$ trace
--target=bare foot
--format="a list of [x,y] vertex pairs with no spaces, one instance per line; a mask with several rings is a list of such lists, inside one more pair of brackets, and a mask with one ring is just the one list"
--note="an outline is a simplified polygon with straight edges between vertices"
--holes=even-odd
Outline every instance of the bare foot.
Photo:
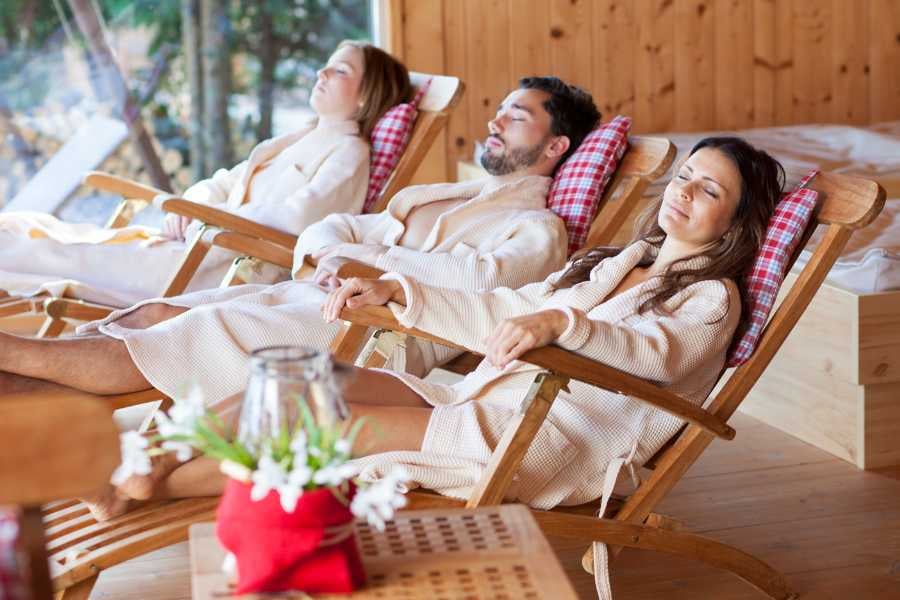
[[107,485],[104,489],[92,496],[80,498],[86,504],[94,518],[98,521],[106,521],[127,512],[131,508],[132,500],[120,496],[112,485]]
[[170,475],[181,464],[173,454],[164,454],[152,458],[152,469],[149,475],[133,475],[126,480],[116,490],[119,496],[135,500],[148,500],[153,497],[155,491],[160,482]]

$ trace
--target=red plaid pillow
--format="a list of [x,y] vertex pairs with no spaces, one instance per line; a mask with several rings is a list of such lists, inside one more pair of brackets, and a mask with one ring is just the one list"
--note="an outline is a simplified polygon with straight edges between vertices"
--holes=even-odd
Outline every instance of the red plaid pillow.
[[793,252],[800,241],[815,209],[818,193],[805,187],[818,171],[814,171],[805,177],[794,191],[783,195],[770,220],[763,243],[745,282],[749,294],[749,306],[742,307],[751,313],[749,326],[740,339],[732,345],[727,367],[737,366],[747,361],[753,352],[775,301]]
[[618,116],[607,123],[603,124],[586,136],[578,148],[557,171],[549,192],[547,207],[563,219],[568,233],[569,255],[584,245],[604,190],[627,148],[627,135],[631,125],[631,118]]
[[371,135],[371,148],[369,182],[367,194],[363,209],[363,213],[368,213],[381,196],[391,175],[402,157],[410,138],[417,114],[417,106],[430,84],[430,78],[419,90],[411,102],[397,105],[386,112],[375,125]]

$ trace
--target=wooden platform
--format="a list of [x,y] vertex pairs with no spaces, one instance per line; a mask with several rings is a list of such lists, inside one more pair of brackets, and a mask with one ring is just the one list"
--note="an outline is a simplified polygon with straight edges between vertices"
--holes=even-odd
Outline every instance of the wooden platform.
[[[734,442],[716,441],[663,504],[660,512],[684,521],[687,528],[735,544],[787,573],[803,600],[900,600],[900,468],[863,471],[832,455],[739,413],[734,419],[740,433]],[[612,571],[612,587],[618,600],[694,599],[749,600],[764,598],[759,593],[728,574],[687,561],[652,553],[624,552]],[[141,600],[190,600],[188,544],[174,545],[102,573],[92,599]],[[549,538],[580,598],[595,598],[592,579],[580,569],[580,557],[585,548],[584,540]]]
[[[741,406],[740,410],[865,469],[900,466],[900,291],[868,294],[858,294],[826,283],[820,289],[771,364]],[[786,281],[791,284],[796,276],[790,275]]]

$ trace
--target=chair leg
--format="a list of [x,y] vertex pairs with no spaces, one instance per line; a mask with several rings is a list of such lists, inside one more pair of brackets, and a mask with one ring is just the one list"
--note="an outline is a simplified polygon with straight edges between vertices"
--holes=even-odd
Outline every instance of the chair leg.
[[241,256],[234,259],[231,265],[219,285],[220,288],[227,288],[232,286],[244,284],[244,280],[240,275],[242,263],[250,257]]
[[700,535],[658,528],[643,524],[627,523],[610,519],[600,519],[534,510],[533,515],[545,532],[566,537],[586,538],[612,545],[657,551],[687,557],[731,572],[776,600],[792,600],[798,597],[788,584],[784,576],[766,563],[734,547]]
[[55,600],[88,600],[99,576],[95,575],[63,590],[57,592]]
[[42,324],[35,337],[40,339],[49,338],[55,338],[60,336],[67,326],[67,322],[62,319],[57,319],[53,317],[47,317]]
[[52,596],[52,589],[48,564],[48,558],[41,507],[28,507],[23,510],[20,519],[22,544],[27,555],[31,595],[32,600],[50,600]]
[[204,226],[189,243],[188,248],[183,258],[176,271],[170,279],[161,295],[163,297],[170,297],[182,294],[203,260],[210,249],[210,245],[203,238],[206,229]]
[[501,504],[512,482],[513,477],[560,390],[565,389],[570,379],[548,372],[542,372],[537,375],[520,407],[519,412],[510,420],[492,454],[481,480],[475,486],[466,505],[467,509]]
[[394,354],[400,346],[405,345],[407,338],[406,334],[385,330],[377,330],[370,338],[356,360],[356,366],[366,368],[382,368]]
[[361,347],[369,335],[369,327],[362,325],[358,325],[347,322],[344,322],[338,335],[332,343],[331,348],[335,360],[345,363],[354,363]]

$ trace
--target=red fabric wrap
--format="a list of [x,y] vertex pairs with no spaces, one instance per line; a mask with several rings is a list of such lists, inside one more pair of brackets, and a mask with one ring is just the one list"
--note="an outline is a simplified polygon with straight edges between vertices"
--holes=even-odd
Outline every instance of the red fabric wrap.
[[301,496],[293,513],[286,513],[280,506],[278,493],[272,491],[260,502],[250,500],[251,485],[229,479],[218,509],[216,531],[221,544],[236,556],[239,579],[237,593],[301,590],[310,593],[348,593],[361,586],[366,580],[353,533],[337,543],[322,546],[321,541],[326,534],[325,528],[352,524],[353,514],[326,488],[306,492]]

